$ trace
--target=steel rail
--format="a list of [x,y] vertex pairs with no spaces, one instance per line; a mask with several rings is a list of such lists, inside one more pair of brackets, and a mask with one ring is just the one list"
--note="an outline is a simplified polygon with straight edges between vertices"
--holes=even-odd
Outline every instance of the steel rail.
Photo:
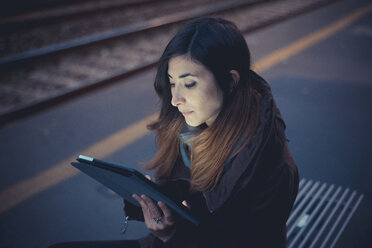
[[91,35],[63,42],[24,52],[2,57],[0,59],[0,66],[6,68],[12,65],[31,60],[47,56],[49,56],[87,47],[120,38],[127,37],[131,35],[136,34],[187,21],[201,16],[215,14],[221,12],[243,7],[273,0],[238,0],[240,1],[228,2],[224,2],[216,4],[209,8],[198,9],[193,11],[173,14],[164,17],[160,17],[139,23],[128,25],[128,26]]
[[27,106],[21,106],[17,108],[4,113],[0,117],[0,127],[16,119],[24,118],[33,113],[41,111],[65,101],[68,99],[82,95],[97,89],[105,85],[111,84],[140,72],[147,70],[153,67],[156,63],[151,62],[147,63],[144,63],[134,68],[129,71],[119,71],[113,74],[106,78],[90,84],[82,85],[73,89],[69,89],[61,90],[58,95],[50,96],[45,97],[35,101]]
[[[44,10],[44,9],[56,7],[67,4],[76,3],[76,0],[55,0],[51,1],[40,1],[42,2],[34,1],[23,1],[21,5],[18,1],[13,1],[13,3],[9,3],[0,10],[0,17],[4,18],[8,17],[12,15],[17,15],[21,14],[25,12],[31,12],[40,9]],[[81,3],[91,2],[93,0],[79,0],[80,4]]]
[[[137,2],[124,2],[117,4],[105,6],[99,6],[92,9],[84,9],[78,12],[62,13],[49,16],[42,17],[36,18],[25,18],[21,20],[5,20],[13,17],[4,17],[5,21],[0,19],[0,29],[3,33],[7,33],[16,30],[18,31],[31,28],[45,23],[49,24],[61,21],[74,19],[79,18],[85,16],[97,14],[102,12],[114,10],[120,8],[122,9],[127,8],[143,6],[144,5],[159,2],[170,1],[168,0],[144,0]],[[78,3],[71,2],[75,5]]]
[[[40,2],[34,1],[23,1],[21,5],[19,2],[15,1],[6,5],[1,9],[0,10],[0,17],[2,18],[6,18],[12,15],[18,15],[22,13],[27,12],[35,11],[38,9],[45,9],[50,8],[57,7],[63,4],[70,4],[76,1],[74,0],[56,0],[52,1],[44,1]],[[90,0],[78,0],[81,2],[88,2],[92,0]]]
[[[45,97],[28,104],[12,109],[0,115],[0,127],[18,119],[25,118],[40,111],[54,106],[72,98],[85,94],[89,92],[111,84],[140,72],[148,70],[157,64],[157,60],[152,62],[146,62],[130,70],[121,70],[103,80],[98,80],[86,85],[78,87],[74,89],[60,91],[57,95]],[[291,11],[285,15],[279,16],[252,26],[242,31],[242,33],[246,34],[273,24],[280,22],[309,11],[339,1],[337,0],[330,0],[318,3],[307,6],[295,11]],[[270,2],[276,0],[263,0],[262,3]],[[256,5],[252,1],[251,5]],[[0,64],[0,71],[1,69],[1,62]],[[260,1],[254,1],[258,3]]]

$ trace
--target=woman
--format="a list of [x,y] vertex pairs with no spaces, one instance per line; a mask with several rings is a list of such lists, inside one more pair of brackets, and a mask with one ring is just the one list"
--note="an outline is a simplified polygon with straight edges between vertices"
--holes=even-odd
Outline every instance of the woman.
[[[269,86],[263,79],[250,69],[250,54],[245,40],[234,24],[222,19],[206,17],[192,21],[182,28],[169,43],[160,59],[155,80],[155,89],[161,100],[161,109],[159,119],[148,127],[156,131],[158,150],[156,156],[143,167],[150,170],[156,169],[156,181],[174,200],[184,203],[200,221],[200,225],[196,226],[175,216],[166,205],[160,202],[154,202],[146,196],[132,196],[140,203],[141,209],[125,201],[125,212],[129,219],[145,221],[150,232],[148,236],[137,241],[123,241],[123,247],[189,247],[285,247],[286,234],[285,224],[297,194],[298,184],[298,173],[287,144],[284,132],[285,125],[276,106]],[[109,243],[101,243],[95,247],[109,247]],[[113,247],[118,247],[119,243],[111,243]]]
[[200,226],[194,226],[186,221],[178,220],[162,202],[156,203],[146,196],[133,196],[141,204],[142,212],[127,203],[125,209],[130,219],[144,220],[152,234],[138,241],[142,247],[285,247],[286,234],[285,225],[297,194],[298,186],[298,172],[288,147],[284,133],[285,125],[276,106],[268,84],[259,76],[250,69],[250,53],[243,37],[234,24],[225,20],[214,18],[201,18],[189,23],[177,33],[167,46],[159,61],[155,84],[155,89],[161,100],[161,109],[159,119],[148,127],[157,133],[158,152],[152,161],[143,166],[147,169],[156,169],[156,178],[159,184],[175,198],[186,205],[201,221]]

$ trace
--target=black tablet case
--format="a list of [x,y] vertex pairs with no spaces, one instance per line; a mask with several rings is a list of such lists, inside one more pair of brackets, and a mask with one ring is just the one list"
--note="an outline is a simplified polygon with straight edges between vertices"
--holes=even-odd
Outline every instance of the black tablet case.
[[100,160],[88,161],[77,158],[78,162],[73,162],[70,164],[112,190],[134,205],[140,206],[138,202],[131,196],[134,194],[140,195],[144,194],[156,201],[161,201],[167,205],[171,209],[180,216],[189,221],[197,225],[199,224],[198,220],[194,217],[193,217],[188,209],[180,203],[176,203],[164,194],[160,192],[156,184],[147,179],[143,174],[133,169]]

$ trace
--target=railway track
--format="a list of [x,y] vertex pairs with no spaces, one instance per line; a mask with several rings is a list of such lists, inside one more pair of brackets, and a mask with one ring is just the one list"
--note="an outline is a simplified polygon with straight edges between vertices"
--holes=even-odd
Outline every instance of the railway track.
[[[155,65],[158,58],[166,43],[182,23],[197,16],[212,15],[219,16],[234,21],[245,34],[249,32],[335,1],[329,0],[313,0],[304,2],[299,0],[285,0],[281,1],[236,1],[228,6],[221,4],[175,14],[153,19],[143,23],[102,34],[95,40],[88,37],[85,44],[71,44],[60,50],[56,49],[50,53],[46,52],[33,56],[21,58],[8,62],[4,61],[4,56],[1,61],[3,68],[8,67],[8,72],[0,78],[0,125],[54,105],[65,100],[82,94],[117,81],[135,73],[145,70]],[[27,64],[20,72],[19,67],[13,67],[16,63]],[[32,64],[24,62],[35,60]]]
[[4,28],[9,29],[13,28],[20,29],[27,29],[31,27],[42,25],[48,22],[48,23],[61,21],[72,18],[80,18],[83,16],[93,15],[105,11],[110,11],[118,8],[122,9],[134,7],[141,7],[148,4],[151,4],[170,0],[90,0],[60,0],[56,1],[49,1],[37,3],[37,1],[17,3],[16,0],[13,5],[7,6],[0,11],[0,28]]
[[[140,23],[136,23],[115,29],[102,32],[91,35],[69,40],[64,42],[61,42],[40,48],[34,49],[27,51],[6,56],[0,57],[0,65],[5,67],[18,62],[23,62],[27,60],[30,60],[44,56],[48,56],[63,52],[65,52],[82,48],[120,38],[124,38],[134,34],[141,33],[163,27],[168,27],[171,25],[183,22],[200,16],[213,14],[238,8],[242,8],[256,4],[266,2],[269,0],[239,0],[237,1],[228,2],[222,1],[218,2],[212,6],[210,6],[210,1],[205,1],[208,5],[184,11],[184,10],[179,7],[188,7],[192,1],[186,2],[189,4],[182,6],[178,6],[179,10],[177,13],[145,20]],[[193,2],[198,2],[199,6],[203,2],[199,0]]]
[[186,9],[202,8],[207,5],[224,1],[222,0],[190,0],[179,3],[171,0],[155,0],[144,2],[146,0],[130,0],[137,1],[137,4],[118,6],[123,0],[111,0],[103,1],[104,5],[100,4],[103,0],[90,0],[93,2],[89,6],[85,7],[80,5],[76,6],[80,1],[84,2],[88,0],[79,0],[75,5],[48,11],[44,11],[41,13],[31,13],[31,16],[17,17],[13,17],[13,23],[8,19],[0,18],[0,57],[3,57],[36,49],[83,37],[89,38],[89,36],[116,29],[147,21],[159,17],[163,17],[171,13],[179,13]]
[[20,17],[28,17],[32,14],[39,14],[44,11],[53,12],[57,11],[58,12],[65,8],[69,9],[71,6],[79,8],[79,11],[86,9],[98,8],[106,6],[110,6],[114,5],[121,6],[128,6],[139,3],[150,1],[162,1],[160,0],[34,0],[30,1],[18,0],[14,0],[6,5],[2,6],[3,7],[0,11],[0,17],[7,17],[12,20],[17,19]]

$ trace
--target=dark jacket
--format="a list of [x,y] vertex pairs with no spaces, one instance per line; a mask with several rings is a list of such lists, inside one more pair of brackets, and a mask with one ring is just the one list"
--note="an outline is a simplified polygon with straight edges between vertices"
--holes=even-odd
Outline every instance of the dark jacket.
[[[257,247],[261,248],[272,247],[285,247],[286,236],[285,225],[297,194],[298,186],[298,174],[296,166],[288,147],[284,132],[285,125],[273,99],[269,85],[260,77],[252,71],[252,78],[257,86],[257,90],[261,93],[260,124],[256,133],[246,147],[234,157],[228,170],[224,172],[217,185],[212,191],[204,192],[189,192],[189,185],[190,172],[181,159],[176,163],[170,179],[161,183],[162,187],[181,202],[185,200],[189,203],[195,216],[200,219],[200,225],[196,226],[185,221],[177,224],[176,231],[170,240],[164,243],[151,234],[140,240],[141,247],[174,247],[181,248],[202,247],[206,248],[227,247]],[[129,206],[126,210],[128,216],[135,215],[135,210]]]

